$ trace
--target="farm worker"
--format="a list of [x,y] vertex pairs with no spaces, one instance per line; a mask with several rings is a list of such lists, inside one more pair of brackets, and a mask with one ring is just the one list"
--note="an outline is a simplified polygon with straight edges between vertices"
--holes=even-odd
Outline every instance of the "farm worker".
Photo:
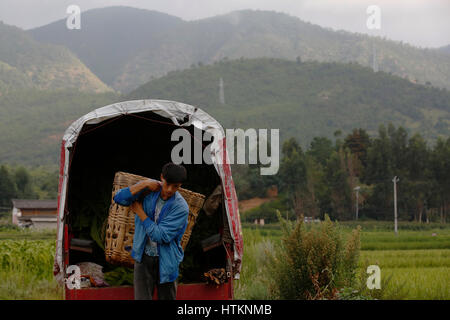
[[[158,294],[158,299],[175,300],[177,287],[176,282],[179,272],[179,265],[185,256],[180,241],[187,225],[189,210],[188,204],[178,191],[182,184],[188,178],[184,166],[168,163],[163,166],[160,178],[162,182],[151,179],[145,180],[129,187],[121,189],[114,195],[114,202],[124,206],[130,206],[135,215],[135,230],[131,255],[135,261],[134,268],[134,292],[136,300],[151,300],[156,285]],[[145,189],[151,190],[144,198],[141,204],[138,199]]]

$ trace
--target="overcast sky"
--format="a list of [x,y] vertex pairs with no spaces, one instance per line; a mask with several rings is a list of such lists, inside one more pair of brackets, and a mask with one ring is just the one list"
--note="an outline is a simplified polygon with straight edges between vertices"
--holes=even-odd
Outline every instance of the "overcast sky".
[[[46,24],[67,17],[66,8],[70,5],[78,5],[84,11],[94,8],[121,5],[160,11],[189,20],[195,20],[244,9],[256,9],[283,12],[321,26],[344,30],[385,36],[390,39],[403,41],[421,47],[437,47],[450,44],[450,0],[0,0],[0,20],[7,24],[15,25],[24,29],[28,29]],[[368,17],[366,10],[369,5],[378,5],[381,10],[381,30],[368,30],[366,24]]]

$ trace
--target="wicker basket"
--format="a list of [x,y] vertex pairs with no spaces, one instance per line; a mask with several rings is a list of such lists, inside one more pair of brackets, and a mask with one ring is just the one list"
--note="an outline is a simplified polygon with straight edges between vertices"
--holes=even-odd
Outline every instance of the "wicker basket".
[[[123,265],[129,267],[133,267],[134,261],[130,254],[133,243],[134,229],[134,223],[135,215],[129,207],[121,206],[114,202],[113,198],[117,191],[121,189],[132,185],[140,181],[148,179],[142,176],[121,172],[117,172],[114,179],[111,204],[107,223],[105,241],[105,255],[108,262],[115,264]],[[184,251],[188,242],[197,218],[199,212],[203,205],[205,199],[204,195],[190,191],[181,187],[178,191],[186,201],[189,207],[188,225],[180,243]]]

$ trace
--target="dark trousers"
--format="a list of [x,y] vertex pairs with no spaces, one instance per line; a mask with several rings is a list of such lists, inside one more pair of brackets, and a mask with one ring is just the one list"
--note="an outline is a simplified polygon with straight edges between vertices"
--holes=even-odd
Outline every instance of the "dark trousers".
[[159,284],[159,257],[148,256],[144,252],[141,263],[135,261],[134,268],[134,290],[135,300],[152,300],[155,286],[157,287],[158,300],[175,300],[176,296],[176,283],[174,282]]

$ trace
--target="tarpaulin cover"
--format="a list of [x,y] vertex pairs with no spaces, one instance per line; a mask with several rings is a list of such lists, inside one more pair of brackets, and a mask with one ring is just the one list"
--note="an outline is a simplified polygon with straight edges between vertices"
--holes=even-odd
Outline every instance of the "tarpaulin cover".
[[54,268],[54,274],[57,280],[61,282],[64,278],[63,244],[65,211],[69,176],[69,165],[70,153],[84,125],[94,124],[123,115],[140,113],[150,111],[169,119],[176,125],[182,127],[193,126],[206,131],[213,132],[218,139],[211,144],[211,157],[214,166],[221,180],[226,211],[229,227],[234,243],[233,271],[236,279],[239,279],[243,250],[243,243],[238,204],[226,148],[226,141],[223,129],[215,119],[199,108],[178,102],[163,100],[136,100],[112,104],[95,110],[81,117],[70,125],[65,132],[62,140],[58,194],[58,207],[57,238]]

